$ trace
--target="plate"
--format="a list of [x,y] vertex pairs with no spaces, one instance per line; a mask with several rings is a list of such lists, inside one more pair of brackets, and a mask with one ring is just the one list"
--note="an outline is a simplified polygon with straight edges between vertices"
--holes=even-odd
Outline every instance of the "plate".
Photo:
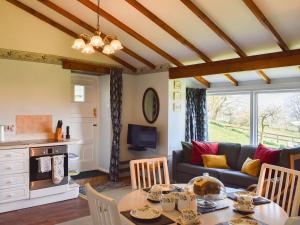
[[160,184],[157,186],[160,186],[162,190],[162,192],[171,192],[175,190],[176,188],[174,185],[170,184]]
[[252,219],[244,218],[236,218],[229,221],[229,223],[231,225],[259,225],[261,224],[256,221]]
[[255,198],[259,197],[255,192],[243,191],[237,191],[239,192],[235,192],[234,194],[237,198],[238,197],[242,195],[247,195],[252,197]]
[[178,217],[176,222],[181,225],[198,225],[202,224],[202,222],[199,215],[198,217],[197,215],[197,217],[194,222],[190,223],[188,223],[188,224],[183,222],[182,216],[181,216],[179,217]]
[[159,197],[161,198],[155,199],[157,198],[153,198],[149,197],[152,195],[148,194],[147,196],[147,200],[148,200],[155,203],[160,203],[162,196]]
[[143,207],[131,210],[130,213],[131,216],[137,219],[146,220],[150,220],[155,219],[161,216],[161,211],[157,209],[155,209],[147,205]]
[[238,203],[234,203],[233,208],[234,206],[234,209],[240,212],[244,212],[249,213],[254,212],[254,205],[250,205],[248,209],[243,208],[243,209],[240,207]]

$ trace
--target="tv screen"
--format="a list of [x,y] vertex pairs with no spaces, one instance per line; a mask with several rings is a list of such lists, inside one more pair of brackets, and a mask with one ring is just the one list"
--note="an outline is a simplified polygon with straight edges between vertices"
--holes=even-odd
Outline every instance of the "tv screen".
[[152,148],[156,148],[157,140],[157,131],[156,127],[142,126],[143,125],[128,124],[128,128],[127,143],[128,144],[138,147]]

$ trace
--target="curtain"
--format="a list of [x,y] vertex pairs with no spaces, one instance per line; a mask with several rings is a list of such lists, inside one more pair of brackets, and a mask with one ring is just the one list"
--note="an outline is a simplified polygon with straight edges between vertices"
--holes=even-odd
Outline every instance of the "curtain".
[[206,95],[206,89],[186,88],[186,122],[185,139],[187,142],[191,142],[192,140],[205,141],[207,140],[208,134],[207,114]]
[[112,145],[110,162],[109,175],[111,181],[118,181],[119,177],[119,163],[120,145],[121,123],[121,117],[122,95],[122,90],[123,86],[122,75],[122,69],[111,69],[110,78],[110,100],[111,110],[112,130],[113,136],[112,141]]

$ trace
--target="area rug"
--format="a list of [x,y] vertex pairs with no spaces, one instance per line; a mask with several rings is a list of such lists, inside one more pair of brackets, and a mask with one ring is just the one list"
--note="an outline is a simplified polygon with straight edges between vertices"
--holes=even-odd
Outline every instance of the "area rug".
[[[130,189],[130,185],[128,183],[122,182],[110,182],[110,181],[103,184],[93,185],[92,186],[96,191],[101,192],[106,192],[117,191],[119,191],[115,189],[117,189],[121,190],[125,188],[126,189]],[[80,186],[79,190],[80,196],[86,199],[86,193],[85,186]]]

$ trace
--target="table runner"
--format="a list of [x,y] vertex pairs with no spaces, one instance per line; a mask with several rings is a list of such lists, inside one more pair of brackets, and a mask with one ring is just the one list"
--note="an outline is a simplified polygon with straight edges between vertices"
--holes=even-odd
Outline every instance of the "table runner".
[[150,220],[140,220],[135,218],[130,215],[130,210],[126,211],[124,211],[120,213],[133,223],[137,225],[149,225],[147,224],[156,225],[166,225],[173,224],[176,222],[172,220],[164,215],[163,215],[156,219]]

